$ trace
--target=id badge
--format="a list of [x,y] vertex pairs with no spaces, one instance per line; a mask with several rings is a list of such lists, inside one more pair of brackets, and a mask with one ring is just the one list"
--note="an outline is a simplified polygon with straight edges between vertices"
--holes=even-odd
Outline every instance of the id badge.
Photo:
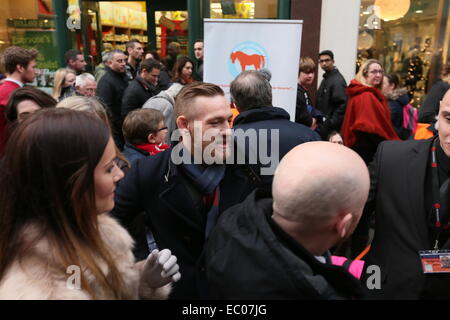
[[419,251],[421,261],[424,274],[425,273],[450,273],[450,250],[429,250],[427,251]]

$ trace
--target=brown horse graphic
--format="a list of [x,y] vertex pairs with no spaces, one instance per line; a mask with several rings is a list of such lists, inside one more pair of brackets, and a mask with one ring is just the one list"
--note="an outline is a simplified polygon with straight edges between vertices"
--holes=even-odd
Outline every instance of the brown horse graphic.
[[232,63],[235,63],[236,59],[240,61],[239,62],[241,66],[242,71],[245,71],[247,66],[254,66],[255,70],[259,70],[260,68],[264,67],[265,63],[265,59],[264,55],[252,54],[254,55],[248,55],[245,53],[241,51],[236,51],[231,53],[230,57],[232,61]]

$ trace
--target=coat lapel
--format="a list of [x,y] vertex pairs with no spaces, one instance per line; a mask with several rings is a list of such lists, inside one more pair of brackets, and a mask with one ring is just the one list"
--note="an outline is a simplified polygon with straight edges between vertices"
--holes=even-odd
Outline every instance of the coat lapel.
[[[170,165],[173,169],[168,178],[164,183],[167,184],[159,196],[166,206],[172,210],[174,214],[175,214],[188,225],[200,232],[204,232],[204,226],[205,222],[201,213],[201,196],[198,191],[194,190],[192,186],[186,186],[189,182],[181,177],[182,172],[179,172],[179,168],[170,161]],[[199,198],[193,199],[193,198],[197,193]]]
[[407,191],[405,194],[408,198],[410,206],[410,211],[413,217],[414,227],[417,232],[413,235],[419,243],[428,245],[427,218],[427,212],[425,206],[425,177],[428,166],[428,162],[431,140],[427,143],[417,144],[412,151],[410,159],[407,159],[407,185],[406,187]]

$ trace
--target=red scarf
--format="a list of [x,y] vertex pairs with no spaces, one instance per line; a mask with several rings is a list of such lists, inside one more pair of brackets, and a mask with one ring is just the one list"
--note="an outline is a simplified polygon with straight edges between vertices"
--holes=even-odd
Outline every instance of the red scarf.
[[356,132],[363,132],[371,134],[375,134],[382,137],[386,140],[400,140],[392,124],[390,116],[390,110],[386,99],[379,89],[366,86],[355,80],[352,80],[346,91],[349,98],[341,131],[345,145],[352,148],[357,142],[357,137]]
[[139,144],[133,145],[137,148],[144,151],[147,151],[150,155],[151,156],[161,152],[169,148],[170,146],[167,144],[162,143],[158,145],[159,144],[153,144],[150,143],[146,144]]

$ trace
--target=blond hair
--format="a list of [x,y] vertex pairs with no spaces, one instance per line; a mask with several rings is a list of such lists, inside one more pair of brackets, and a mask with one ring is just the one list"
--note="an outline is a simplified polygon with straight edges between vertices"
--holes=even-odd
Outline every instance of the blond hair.
[[58,100],[61,94],[62,89],[65,82],[65,77],[66,79],[67,74],[71,73],[75,75],[76,77],[76,72],[72,70],[67,68],[59,68],[55,73],[54,81],[54,85],[52,93],[52,97],[57,100]]
[[384,74],[384,70],[380,61],[375,59],[370,59],[366,61],[365,61],[363,65],[360,68],[358,72],[355,77],[355,80],[359,81],[361,83],[366,86],[373,87],[377,87],[375,88],[381,89],[382,85],[382,81],[379,85],[375,86],[372,85],[367,82],[368,72],[370,65],[374,64],[378,64],[383,70],[383,76]]

